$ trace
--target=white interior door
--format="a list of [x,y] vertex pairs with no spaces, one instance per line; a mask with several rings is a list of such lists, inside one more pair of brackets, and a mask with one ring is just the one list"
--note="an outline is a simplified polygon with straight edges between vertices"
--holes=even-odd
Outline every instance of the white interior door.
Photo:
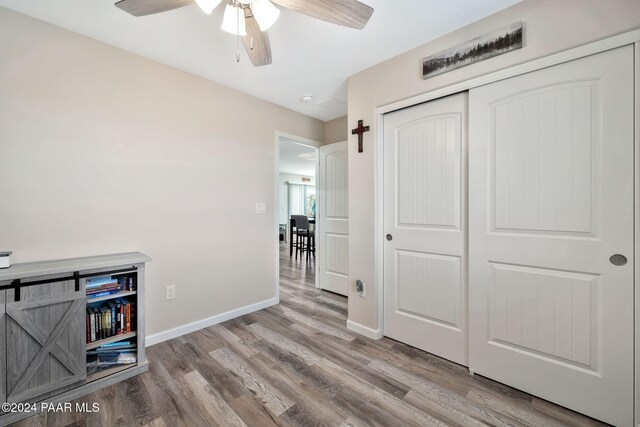
[[466,195],[467,94],[460,94],[389,114],[384,116],[384,226],[386,237],[384,251],[384,334],[390,337],[462,364],[467,365],[466,286]]
[[348,296],[348,194],[347,141],[338,143],[326,145],[319,148],[319,171],[317,179],[318,190],[317,197],[317,217],[316,238],[318,269],[318,286],[322,289]]
[[[470,343],[469,366],[476,372],[617,426],[633,425],[633,285],[634,146],[633,51],[629,46],[481,87],[470,92],[470,217],[469,270]],[[626,265],[615,265],[609,259],[616,253],[628,258]]]

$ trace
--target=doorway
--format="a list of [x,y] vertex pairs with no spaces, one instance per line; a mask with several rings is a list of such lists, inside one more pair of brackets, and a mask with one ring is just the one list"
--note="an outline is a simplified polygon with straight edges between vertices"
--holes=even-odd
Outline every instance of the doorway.
[[[298,140],[294,137],[279,136],[278,141],[278,164],[277,177],[278,206],[277,210],[278,228],[278,251],[280,280],[299,287],[316,288],[317,268],[314,236],[317,205],[316,178],[318,171],[318,148],[305,141]],[[306,218],[306,223],[297,225],[294,219],[302,217]]]
[[[277,294],[279,298],[280,308],[298,319],[304,319],[315,324],[315,317],[330,321],[334,326],[323,326],[331,329],[339,325],[346,326],[348,307],[348,274],[347,227],[348,217],[347,200],[347,142],[326,145],[285,134],[276,134],[276,218]],[[312,242],[305,235],[297,236],[298,228],[305,229],[292,222],[292,215],[301,215],[308,224],[313,236]],[[297,247],[291,239],[297,240],[304,247]]]

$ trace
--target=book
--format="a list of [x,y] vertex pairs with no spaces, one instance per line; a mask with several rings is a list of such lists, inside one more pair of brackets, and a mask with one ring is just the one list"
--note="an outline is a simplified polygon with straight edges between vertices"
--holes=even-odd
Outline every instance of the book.
[[116,306],[114,302],[112,301],[108,301],[107,304],[110,310],[110,335],[112,336],[116,335]]
[[118,287],[122,286],[115,281],[113,282],[112,282],[96,286],[87,287],[87,291],[95,291],[99,289],[104,289],[109,288]]
[[94,306],[92,309],[91,307],[91,329],[92,327],[91,334],[92,332],[91,341],[95,341],[99,339],[99,331],[98,318],[98,314]]
[[91,295],[96,294],[102,292],[114,290],[120,290],[120,286],[116,284],[116,285],[107,286],[88,289],[87,289],[86,293],[87,295]]
[[105,338],[111,337],[110,336],[110,331],[111,329],[110,324],[110,320],[111,312],[109,307],[105,305],[104,305],[100,308],[103,313],[103,327],[105,331]]
[[135,343],[133,344],[129,341],[118,341],[116,342],[110,343],[102,345],[103,346],[98,347],[98,350],[102,349],[106,349],[123,348],[129,346],[133,346],[137,345]]
[[90,277],[89,279],[88,277],[86,282],[88,286],[101,285],[101,284],[110,282],[113,280],[112,276],[108,275],[104,275],[106,276]]
[[131,317],[131,305],[132,304],[128,303],[126,305],[126,315],[125,313],[126,319],[126,328],[127,332],[131,332],[131,321],[130,323]]
[[136,315],[136,311],[135,307],[136,307],[135,303],[132,302],[130,305],[131,306],[130,311],[130,321],[132,330],[136,330],[137,329],[136,325],[137,325],[136,321],[137,321]]
[[117,334],[121,334],[123,333],[122,322],[122,305],[120,301],[119,300],[115,300],[114,302],[116,306],[116,330]]
[[137,356],[135,352],[124,352],[119,354],[117,360],[118,364],[129,364],[136,363],[137,361]]
[[122,328],[124,332],[124,333],[128,333],[126,321],[126,304],[123,300],[121,308],[122,314],[121,312],[122,318]]
[[86,311],[87,312],[86,317],[86,341],[87,343],[91,342],[91,316],[89,308],[87,308]]
[[108,307],[102,306],[100,309],[102,315],[101,318],[101,325],[102,329],[101,338],[102,339],[108,338],[110,335],[110,324],[109,320],[110,314],[110,310]]
[[117,283],[117,280],[112,278],[111,276],[99,276],[101,277],[88,278],[86,281],[86,287],[88,288],[92,287],[101,286],[105,284],[109,284],[115,282]]
[[89,308],[88,310],[90,314],[90,342],[92,342],[96,340],[95,327],[95,315],[93,309]]
[[114,289],[116,290],[104,291],[97,293],[91,294],[87,294],[87,298],[90,299],[119,293],[121,291],[118,289]]
[[92,350],[89,350],[85,353],[88,355],[98,354],[111,353],[116,353],[131,352],[136,350],[136,346],[135,345],[131,345],[126,347],[120,348],[111,349],[107,348],[100,348]]

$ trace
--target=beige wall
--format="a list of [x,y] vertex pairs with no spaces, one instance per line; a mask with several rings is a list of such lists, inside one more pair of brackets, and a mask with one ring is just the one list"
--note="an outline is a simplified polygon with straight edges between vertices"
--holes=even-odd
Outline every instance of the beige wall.
[[330,144],[344,141],[348,139],[348,125],[347,116],[345,116],[326,122],[325,123],[325,144]]
[[[324,123],[211,82],[19,14],[0,7],[0,248],[14,251],[14,262],[19,262],[140,250],[154,258],[148,270],[147,331],[152,334],[275,297],[275,264],[274,134],[276,130],[320,141],[324,140]],[[177,286],[177,300],[166,302],[164,296],[165,285]],[[255,202],[267,203],[267,215],[255,215]]]
[[[349,78],[348,113],[349,128],[354,128],[360,118],[372,127],[372,132],[365,134],[364,153],[357,153],[356,137],[349,135],[349,232],[350,236],[349,259],[350,284],[349,319],[354,322],[373,329],[380,327],[377,312],[377,284],[374,280],[376,261],[374,254],[375,241],[383,236],[375,236],[374,217],[375,198],[374,193],[374,142],[377,138],[374,123],[374,108],[381,106],[488,73],[623,32],[640,27],[640,0],[525,0],[519,4],[441,38],[375,66]],[[422,58],[520,20],[525,22],[525,47],[520,50],[423,81],[420,76],[420,66]],[[368,283],[367,298],[357,297],[354,289],[356,278]]]

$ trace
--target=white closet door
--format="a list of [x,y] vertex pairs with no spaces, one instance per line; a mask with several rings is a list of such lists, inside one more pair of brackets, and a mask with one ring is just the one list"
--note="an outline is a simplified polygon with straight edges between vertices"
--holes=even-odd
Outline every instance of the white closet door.
[[348,176],[347,155],[348,147],[346,141],[319,147],[320,165],[318,181],[318,226],[316,230],[316,234],[319,274],[318,284],[321,289],[348,296]]
[[[620,427],[633,425],[633,308],[634,292],[633,269],[634,159],[633,49],[629,46],[481,87],[470,92],[469,246],[470,368],[483,375]],[[613,265],[622,259],[617,253],[629,259],[625,265]]]
[[460,94],[386,115],[384,121],[384,225],[386,237],[384,251],[384,334],[390,337],[462,364],[467,364],[466,249],[466,162],[467,94]]

